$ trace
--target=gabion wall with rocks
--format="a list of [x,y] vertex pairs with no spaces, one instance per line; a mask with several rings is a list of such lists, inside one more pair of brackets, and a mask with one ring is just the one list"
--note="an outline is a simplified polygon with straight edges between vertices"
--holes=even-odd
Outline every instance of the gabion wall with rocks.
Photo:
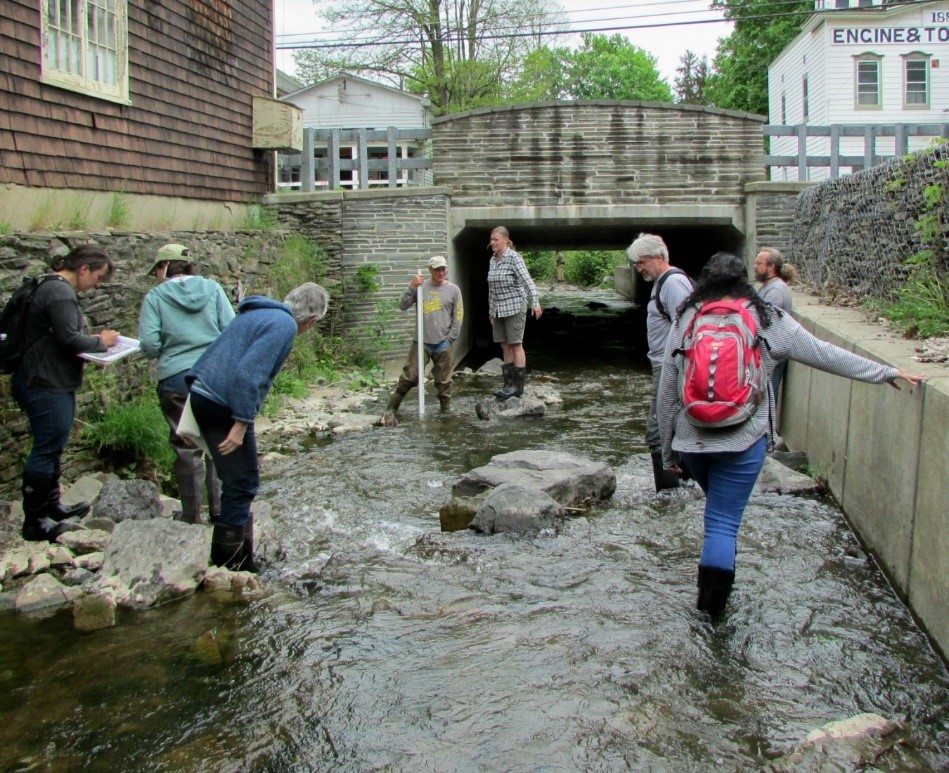
[[[156,281],[146,275],[159,247],[167,243],[180,243],[188,246],[200,273],[219,281],[233,301],[248,294],[271,294],[269,272],[280,252],[287,233],[254,231],[208,232],[185,231],[162,233],[102,232],[37,233],[0,235],[0,301],[4,302],[25,277],[47,272],[51,250],[61,250],[88,242],[96,243],[106,249],[118,267],[110,282],[81,296],[80,302],[92,329],[113,328],[126,335],[137,337],[138,317],[143,297]],[[87,367],[87,385],[77,393],[77,427],[104,398],[125,399],[154,385],[154,365],[141,357],[132,357],[102,369],[91,365]],[[16,496],[22,459],[29,448],[28,423],[10,396],[10,377],[0,377],[0,496]],[[74,443],[64,456],[64,472],[67,479],[97,468],[97,461],[86,452],[77,453]]]
[[[942,261],[936,270],[949,275],[949,145],[942,144],[932,149],[891,161],[856,174],[808,188],[798,198],[793,225],[789,258],[798,267],[805,282],[823,291],[846,294],[860,298],[892,298],[911,270],[905,261],[927,247],[916,224],[933,214],[939,219],[942,235]],[[926,204],[926,190],[934,186],[942,190],[942,204],[934,209]]]

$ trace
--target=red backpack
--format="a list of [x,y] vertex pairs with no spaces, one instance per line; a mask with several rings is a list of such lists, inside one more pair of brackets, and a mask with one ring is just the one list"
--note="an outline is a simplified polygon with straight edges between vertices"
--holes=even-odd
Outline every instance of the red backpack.
[[678,384],[679,394],[687,419],[695,426],[713,428],[734,426],[747,420],[767,395],[767,376],[762,363],[757,325],[746,300],[708,302],[702,305],[684,332],[682,347],[675,352],[684,356],[684,367],[680,367]]

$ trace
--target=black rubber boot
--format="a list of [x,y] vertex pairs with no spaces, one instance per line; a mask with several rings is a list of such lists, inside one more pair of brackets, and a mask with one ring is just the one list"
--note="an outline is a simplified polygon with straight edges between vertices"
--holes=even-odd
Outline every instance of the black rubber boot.
[[513,395],[513,387],[512,382],[514,365],[506,363],[502,365],[503,386],[494,392],[494,396],[500,399],[504,400]]
[[237,526],[215,523],[213,527],[210,562],[213,565],[230,569],[234,571],[242,571],[245,557],[245,525]]
[[24,472],[21,489],[24,514],[24,520],[21,532],[23,539],[29,541],[53,541],[60,532],[57,522],[49,516],[53,485],[55,480],[54,475]]
[[700,565],[698,569],[698,587],[697,610],[709,612],[713,616],[721,613],[725,607],[733,586],[735,574],[733,570],[728,570]]
[[63,506],[60,501],[61,495],[60,485],[61,475],[61,468],[57,465],[54,469],[53,478],[48,503],[47,515],[54,521],[59,522],[72,517],[82,518],[88,513],[91,507],[90,503],[86,502],[81,502],[71,506]]
[[673,471],[664,469],[662,456],[662,452],[653,452],[651,456],[656,492],[679,487],[680,479],[679,474]]
[[519,397],[523,396],[526,378],[526,367],[514,367],[512,373],[512,381],[514,388],[513,397]]

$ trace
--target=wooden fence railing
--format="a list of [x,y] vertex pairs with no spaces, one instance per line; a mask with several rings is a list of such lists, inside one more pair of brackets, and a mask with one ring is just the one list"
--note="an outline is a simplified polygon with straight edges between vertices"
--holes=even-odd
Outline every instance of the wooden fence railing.
[[[400,129],[389,127],[384,130],[305,129],[300,169],[300,190],[306,192],[317,190],[335,190],[341,187],[341,172],[352,172],[351,179],[346,181],[347,187],[365,189],[375,186],[392,188],[414,184],[417,174],[409,175],[402,172],[423,172],[432,168],[430,153],[415,157],[399,157],[399,148],[418,147],[432,138],[432,129]],[[349,145],[356,151],[351,159],[340,158],[340,148]],[[316,158],[315,150],[318,145],[326,145],[326,158]],[[370,158],[370,148],[384,151],[383,158]]]
[[[831,179],[838,179],[841,167],[866,169],[894,157],[900,157],[908,152],[910,137],[940,137],[949,140],[949,121],[943,123],[921,124],[898,124],[848,125],[836,124],[828,126],[794,125],[770,125],[763,127],[764,137],[797,137],[797,153],[793,155],[765,155],[765,164],[768,169],[775,167],[797,167],[799,180],[807,180],[807,167],[829,168]],[[829,155],[808,155],[806,140],[810,137],[829,138]],[[842,138],[863,137],[863,152],[859,155],[842,155],[840,150]],[[876,139],[893,137],[892,153],[878,153]]]

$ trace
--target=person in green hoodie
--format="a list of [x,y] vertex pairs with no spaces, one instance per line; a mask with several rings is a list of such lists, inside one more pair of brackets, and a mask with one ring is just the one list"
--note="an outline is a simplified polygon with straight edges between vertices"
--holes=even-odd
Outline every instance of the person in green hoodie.
[[200,525],[205,486],[210,519],[216,521],[220,513],[221,486],[212,459],[175,433],[189,392],[184,376],[236,315],[222,287],[215,281],[195,275],[195,265],[190,261],[188,247],[178,244],[169,244],[160,248],[148,274],[156,277],[160,283],[145,296],[139,323],[139,335],[142,353],[149,358],[157,358],[158,398],[164,416],[170,427],[170,442],[176,454],[173,470],[178,486],[182,509],[180,521]]

